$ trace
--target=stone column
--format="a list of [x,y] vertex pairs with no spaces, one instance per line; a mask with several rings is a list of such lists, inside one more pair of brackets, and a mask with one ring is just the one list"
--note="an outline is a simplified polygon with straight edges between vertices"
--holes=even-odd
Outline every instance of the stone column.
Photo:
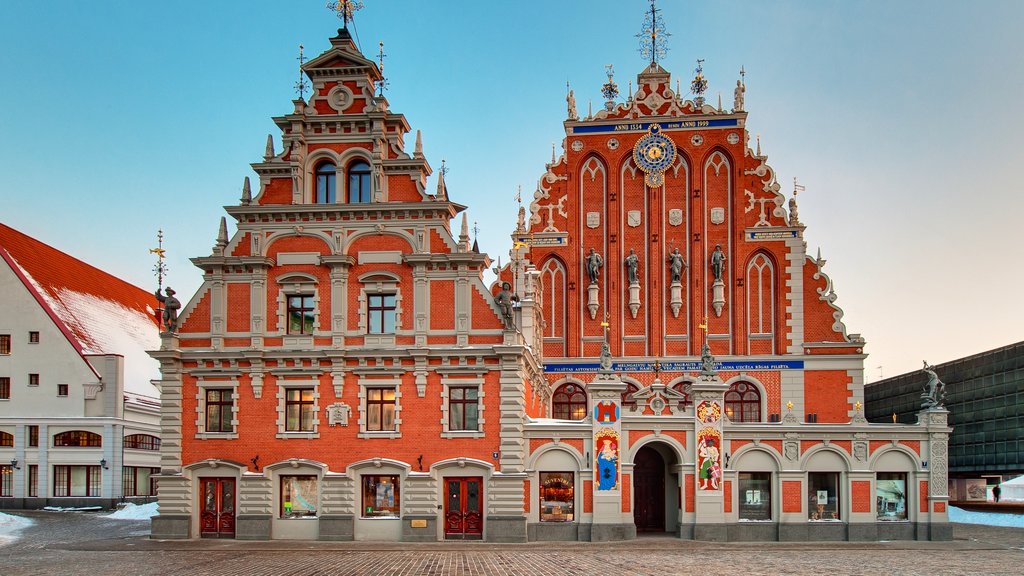
[[922,521],[928,520],[929,528],[928,540],[952,541],[952,528],[948,519],[948,504],[950,499],[948,492],[948,439],[952,429],[948,424],[949,411],[939,406],[919,412],[919,424],[923,424],[929,432],[927,457],[922,449],[922,458],[927,458],[929,473],[928,485],[929,489],[928,499],[929,511],[922,511]]
[[723,445],[724,394],[728,388],[713,371],[705,370],[698,381],[691,385],[695,408],[695,460],[696,482],[694,501],[695,517],[694,536],[695,540],[720,541],[727,540],[726,518],[724,510]]
[[619,377],[609,371],[602,371],[588,386],[588,394],[591,401],[590,417],[593,425],[593,521],[591,532],[591,541],[607,541],[632,539],[636,537],[636,528],[632,517],[631,485],[623,486],[632,480],[627,476],[623,476],[622,455],[622,435],[620,417],[622,393],[627,389]]

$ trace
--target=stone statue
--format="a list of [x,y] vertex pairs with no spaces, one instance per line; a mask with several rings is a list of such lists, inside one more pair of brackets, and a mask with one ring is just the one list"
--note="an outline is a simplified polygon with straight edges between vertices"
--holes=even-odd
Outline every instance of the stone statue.
[[789,207],[789,225],[792,227],[799,226],[800,222],[798,216],[798,208],[795,193],[788,201]]
[[711,353],[710,348],[706,342],[703,346],[701,360],[702,366],[701,375],[706,376],[713,376],[717,374],[714,366],[715,362],[714,358]]
[[923,370],[928,376],[928,380],[921,395],[923,399],[922,407],[926,409],[937,408],[942,408],[945,395],[945,385],[939,378],[937,374],[934,370],[934,366],[928,365],[927,361],[923,361]]
[[177,331],[178,311],[181,307],[180,301],[174,297],[175,291],[168,286],[165,290],[166,296],[162,295],[158,289],[154,294],[156,298],[163,307],[162,319],[166,332],[173,333]]
[[501,291],[496,295],[495,300],[499,307],[505,330],[515,330],[513,309],[513,304],[519,300],[518,296],[511,292],[511,285],[507,282],[503,282]]
[[591,284],[596,284],[599,279],[600,268],[603,267],[603,258],[591,248],[586,258],[586,266],[589,279]]
[[711,256],[711,267],[715,281],[721,281],[724,273],[726,257],[721,248],[721,244],[716,244],[716,247]]
[[567,96],[567,116],[569,120],[578,120],[576,101],[573,90],[569,89]]
[[737,84],[734,90],[734,112],[739,112],[743,111],[744,107],[744,99],[745,87],[741,80],[737,80]]
[[673,283],[681,282],[681,276],[682,270],[685,265],[685,262],[682,255],[676,247],[671,254],[670,253],[667,259],[670,265],[671,281]]
[[600,358],[600,371],[606,373],[611,372],[612,366],[612,360],[610,346],[606,338],[602,343],[602,346]]
[[625,261],[625,265],[627,269],[627,274],[630,285],[639,283],[638,274],[639,258],[631,248],[629,256],[626,257]]

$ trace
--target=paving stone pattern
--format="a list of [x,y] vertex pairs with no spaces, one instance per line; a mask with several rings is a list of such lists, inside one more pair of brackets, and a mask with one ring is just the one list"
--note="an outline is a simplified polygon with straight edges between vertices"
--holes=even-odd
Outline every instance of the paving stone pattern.
[[947,575],[984,574],[1020,576],[1024,562],[1024,529],[955,525],[953,542],[809,543],[707,543],[660,537],[613,543],[536,543],[513,545],[478,543],[349,543],[300,541],[244,542],[229,540],[152,541],[148,537],[149,521],[112,521],[93,514],[18,512],[37,521],[17,542],[0,548],[0,572],[3,576],[40,575],[227,575],[427,575],[431,576],[636,574],[641,575],[686,574],[698,575],[859,574]]

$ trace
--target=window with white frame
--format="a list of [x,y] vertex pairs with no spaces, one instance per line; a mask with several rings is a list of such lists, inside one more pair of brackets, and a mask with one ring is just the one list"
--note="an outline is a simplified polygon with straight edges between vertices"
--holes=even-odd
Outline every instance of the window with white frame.
[[396,378],[370,378],[360,378],[360,385],[359,396],[360,400],[359,409],[360,416],[359,420],[361,437],[382,437],[395,438],[399,437],[401,421],[401,401],[400,380]]
[[280,480],[280,518],[294,518],[315,517],[317,513],[319,486],[318,476],[313,475],[281,475]]
[[393,344],[395,336],[402,327],[402,296],[399,287],[399,277],[389,272],[376,271],[365,274],[359,278],[362,288],[359,298],[359,327],[367,335],[365,341],[367,345],[382,344]]
[[477,437],[482,436],[484,420],[483,415],[483,379],[479,377],[442,377],[442,436],[450,438],[470,436]]
[[314,276],[302,273],[289,273],[276,278],[276,281],[280,287],[277,300],[278,304],[278,323],[279,331],[289,337],[307,337],[312,335],[319,329],[321,324],[318,312],[320,300],[317,290],[317,281]]
[[237,380],[205,380],[200,377],[197,381],[196,400],[196,422],[197,438],[237,438],[238,412],[238,385]]
[[278,438],[303,438],[310,439],[319,437],[319,386],[317,380],[278,380],[277,385],[278,415]]

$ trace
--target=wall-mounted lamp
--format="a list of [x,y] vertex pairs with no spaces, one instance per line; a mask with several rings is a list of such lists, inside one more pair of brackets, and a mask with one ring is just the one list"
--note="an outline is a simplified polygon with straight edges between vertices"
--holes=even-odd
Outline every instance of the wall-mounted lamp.
[[100,466],[104,469],[108,469],[107,463],[106,459],[101,459],[100,462]]
[[18,465],[18,459],[13,459],[10,461],[12,469],[20,469],[20,467]]
[[725,467],[729,469],[729,465],[731,458],[731,457],[730,453],[726,452],[724,456],[725,462]]
[[250,460],[255,472],[260,472],[259,460],[259,456],[258,454],[251,458]]

